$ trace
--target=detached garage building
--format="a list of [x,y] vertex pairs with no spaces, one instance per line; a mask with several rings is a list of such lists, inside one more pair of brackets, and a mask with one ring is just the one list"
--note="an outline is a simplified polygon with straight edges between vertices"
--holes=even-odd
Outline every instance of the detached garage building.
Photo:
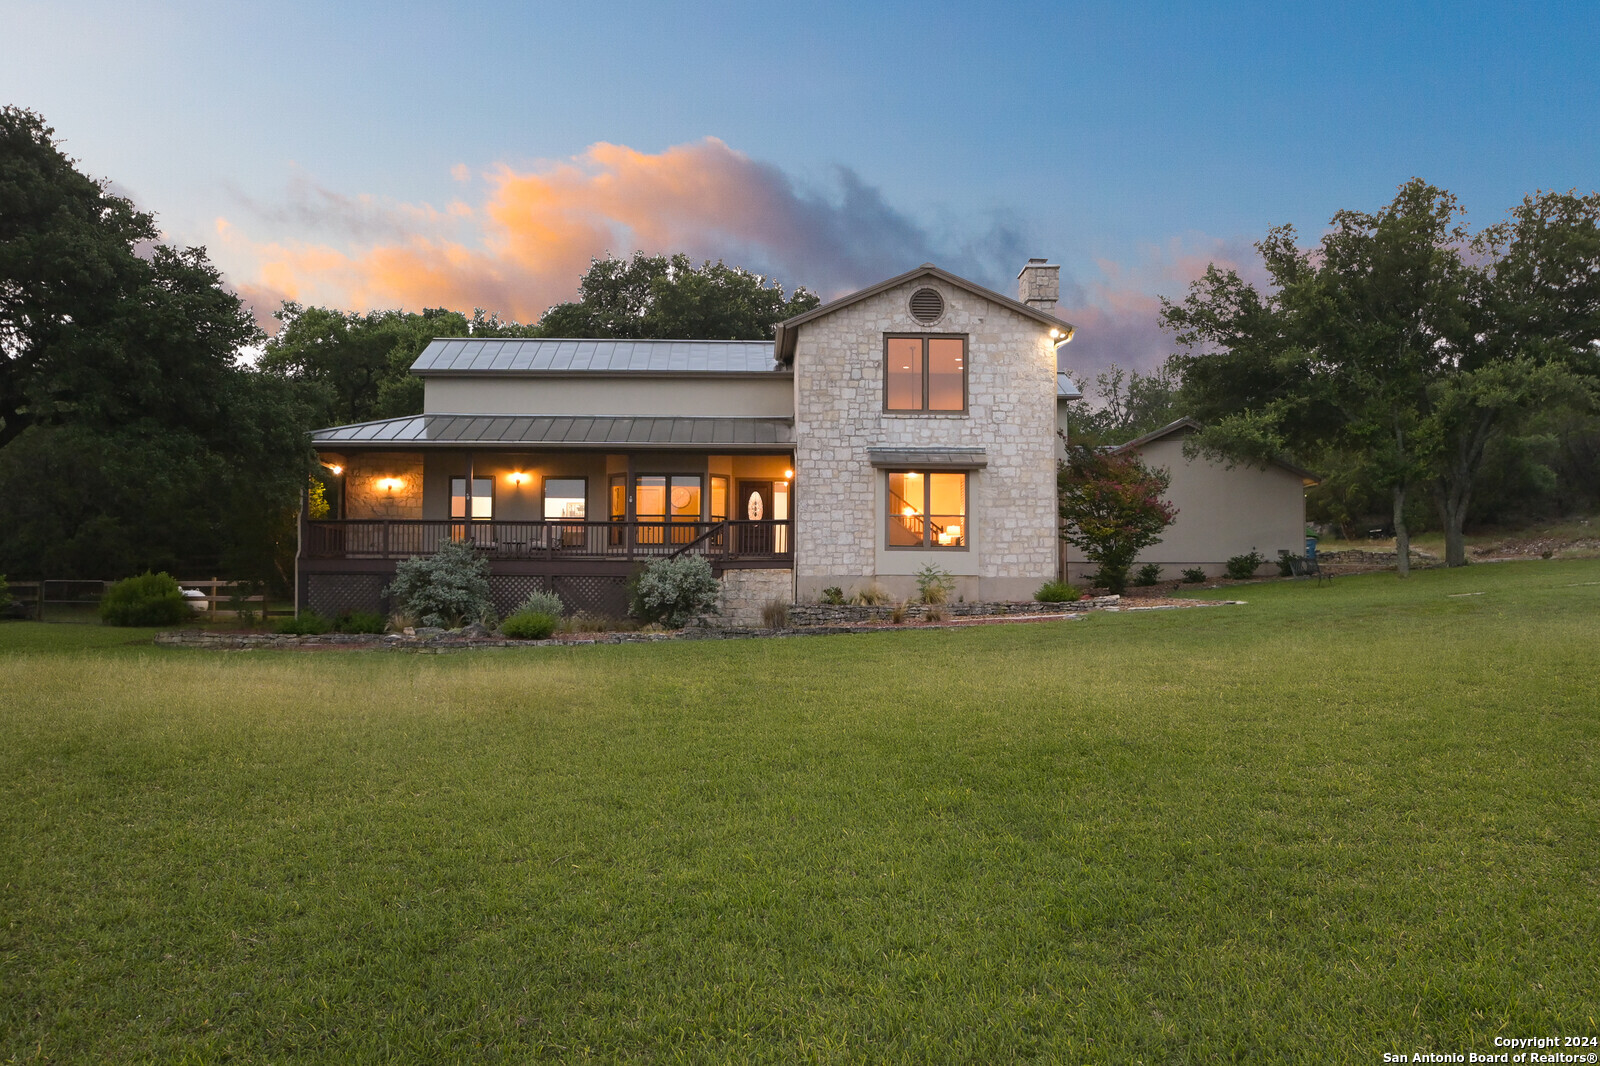
[[[1280,550],[1302,555],[1305,549],[1305,489],[1321,480],[1314,473],[1278,459],[1264,468],[1234,465],[1200,456],[1185,458],[1185,439],[1203,427],[1186,417],[1114,449],[1119,454],[1135,452],[1148,469],[1165,469],[1172,477],[1167,497],[1178,510],[1176,521],[1165,532],[1161,542],[1142,551],[1135,565],[1157,562],[1163,567],[1163,579],[1176,579],[1182,569],[1200,567],[1210,576],[1221,576],[1228,558],[1255,550],[1267,559],[1261,573],[1275,573]],[[1068,565],[1070,579],[1086,577],[1096,567],[1077,558]]]

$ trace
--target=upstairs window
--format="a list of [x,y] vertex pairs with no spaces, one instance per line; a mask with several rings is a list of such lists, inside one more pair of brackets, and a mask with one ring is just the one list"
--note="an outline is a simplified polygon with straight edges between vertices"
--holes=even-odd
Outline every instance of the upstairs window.
[[967,405],[967,344],[965,336],[886,336],[885,341],[885,410],[892,412],[965,412]]

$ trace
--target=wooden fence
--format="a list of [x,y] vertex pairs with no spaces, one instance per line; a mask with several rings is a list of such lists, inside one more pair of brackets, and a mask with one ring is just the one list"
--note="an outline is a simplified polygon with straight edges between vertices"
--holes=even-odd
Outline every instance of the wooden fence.
[[[8,586],[11,597],[24,616],[33,620],[86,621],[96,618],[101,597],[113,582],[103,580],[45,579],[38,581],[9,581]],[[183,590],[198,590],[205,595],[192,598],[192,603],[204,606],[195,612],[196,618],[209,621],[237,617],[241,611],[251,611],[260,619],[266,619],[270,612],[265,594],[259,591],[251,592],[252,584],[213,577],[208,579],[179,579],[178,584]],[[291,615],[292,609],[279,609],[279,615]]]

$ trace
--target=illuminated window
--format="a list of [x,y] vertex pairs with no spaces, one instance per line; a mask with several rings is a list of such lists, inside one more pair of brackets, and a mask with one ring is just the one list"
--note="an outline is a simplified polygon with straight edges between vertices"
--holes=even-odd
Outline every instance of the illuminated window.
[[966,339],[962,337],[928,336],[890,336],[885,338],[885,409],[889,411],[924,412],[964,412],[966,408]]
[[888,473],[887,543],[889,548],[966,548],[968,543],[967,473],[906,471]]
[[493,516],[493,478],[478,478],[454,477],[450,479],[451,485],[451,519],[491,520]]
[[580,521],[586,517],[586,478],[546,478],[544,482],[544,519],[549,520],[571,519]]

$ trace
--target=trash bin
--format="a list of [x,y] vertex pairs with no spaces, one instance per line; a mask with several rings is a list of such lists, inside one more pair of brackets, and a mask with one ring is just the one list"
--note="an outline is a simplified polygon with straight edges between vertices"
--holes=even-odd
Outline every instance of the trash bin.
[[1319,537],[1314,533],[1308,533],[1306,536],[1306,550],[1305,557],[1309,560],[1315,560],[1317,556],[1317,545]]

